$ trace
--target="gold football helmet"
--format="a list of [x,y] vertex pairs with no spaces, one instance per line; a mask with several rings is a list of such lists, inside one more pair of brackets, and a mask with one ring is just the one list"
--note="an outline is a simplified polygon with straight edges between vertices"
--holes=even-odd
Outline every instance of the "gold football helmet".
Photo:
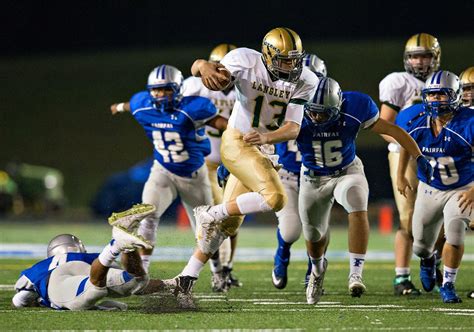
[[[406,71],[424,82],[428,76],[439,68],[441,57],[441,49],[437,38],[427,33],[419,33],[409,38],[405,46],[404,55],[404,66]],[[427,54],[431,54],[431,62],[427,64],[413,65],[410,60],[412,56],[419,55],[425,55]]]
[[302,60],[305,54],[303,49],[301,40],[297,33],[290,29],[284,27],[281,27],[270,30],[264,37],[262,44],[262,59],[267,69],[271,75],[278,79],[289,82],[296,82],[299,78],[303,69]]
[[226,54],[232,50],[237,48],[235,45],[231,44],[224,43],[218,45],[212,50],[210,54],[209,59],[210,62],[219,63],[223,58]]
[[466,107],[470,107],[474,106],[474,66],[470,67],[463,71],[460,75],[460,79],[462,87],[462,105]]

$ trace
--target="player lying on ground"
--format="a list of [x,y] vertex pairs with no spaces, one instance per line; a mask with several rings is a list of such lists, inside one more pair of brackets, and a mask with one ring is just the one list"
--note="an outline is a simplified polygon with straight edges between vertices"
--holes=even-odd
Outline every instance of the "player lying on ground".
[[[160,279],[150,279],[142,267],[141,260],[136,248],[151,248],[150,244],[135,233],[139,221],[155,211],[155,206],[146,204],[139,204],[126,211],[114,214],[108,220],[113,225],[112,240],[100,253],[87,253],[82,241],[72,234],[62,234],[57,236],[50,241],[47,251],[47,258],[21,272],[20,276],[15,285],[16,293],[11,301],[15,308],[42,306],[58,309],[80,310],[97,309],[116,309],[123,310],[127,308],[126,304],[114,301],[98,302],[106,297],[127,297],[131,295],[143,295],[165,290],[166,286]],[[123,270],[115,260],[122,253]]]

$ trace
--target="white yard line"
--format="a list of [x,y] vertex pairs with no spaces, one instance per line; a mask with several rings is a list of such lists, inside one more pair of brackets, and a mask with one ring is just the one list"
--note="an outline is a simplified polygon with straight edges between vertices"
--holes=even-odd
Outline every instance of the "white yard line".
[[[19,259],[44,258],[47,246],[46,244],[36,244],[10,243],[8,244],[0,244],[0,258],[15,258]],[[186,262],[193,253],[193,249],[190,245],[189,247],[160,247],[155,250],[152,257],[152,261],[182,261]],[[238,247],[239,254],[234,261],[246,262],[273,261],[275,248],[250,248]],[[368,251],[366,261],[374,260],[379,261],[393,261],[394,255],[392,251]],[[332,261],[348,261],[348,251],[328,251],[327,258]],[[296,249],[292,251],[292,261],[308,261],[305,249]],[[88,246],[88,252],[101,252],[104,247],[98,246]],[[463,261],[474,261],[474,254],[464,254]]]

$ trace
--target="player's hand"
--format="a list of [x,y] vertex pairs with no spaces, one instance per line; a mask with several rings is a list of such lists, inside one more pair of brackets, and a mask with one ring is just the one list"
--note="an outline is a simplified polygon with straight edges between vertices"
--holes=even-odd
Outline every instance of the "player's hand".
[[402,176],[404,177],[398,177],[397,180],[397,188],[398,192],[406,198],[407,198],[407,190],[409,190],[413,192],[413,188],[410,185],[406,177]]
[[422,155],[419,155],[416,160],[418,169],[425,177],[428,185],[429,184],[430,184],[432,180],[434,170],[430,163],[428,159]]
[[116,104],[112,104],[110,107],[111,114],[114,115],[118,113],[117,108],[118,103],[114,103]]
[[244,135],[243,138],[244,142],[253,145],[260,145],[267,144],[268,142],[268,140],[265,134],[262,134],[256,131],[252,131]]
[[222,64],[218,64],[207,62],[201,65],[200,70],[201,78],[203,83],[207,88],[211,90],[218,91],[225,89],[229,85],[231,81],[231,74]]
[[230,173],[226,167],[221,163],[218,167],[217,169],[217,173],[218,183],[221,188],[224,188],[227,181],[230,175]]
[[469,214],[471,214],[474,203],[474,187],[466,191],[460,193],[458,197],[459,207],[460,208],[462,213],[466,212],[464,211],[469,211]]

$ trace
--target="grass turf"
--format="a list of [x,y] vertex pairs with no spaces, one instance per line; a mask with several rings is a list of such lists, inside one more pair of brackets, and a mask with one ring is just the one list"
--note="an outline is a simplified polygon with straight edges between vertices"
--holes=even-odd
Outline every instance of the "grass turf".
[[[471,276],[474,272],[474,261],[464,261],[456,284],[459,295],[464,299],[462,304],[451,305],[443,304],[438,294],[423,294],[420,298],[395,297],[392,292],[393,262],[366,261],[364,277],[368,292],[360,298],[350,298],[347,288],[348,263],[344,260],[330,260],[325,280],[325,294],[319,304],[313,306],[307,305],[303,288],[303,279],[306,268],[305,262],[292,262],[289,269],[289,280],[287,288],[281,291],[274,288],[271,283],[272,261],[249,263],[241,260],[235,263],[235,273],[244,284],[243,288],[233,288],[229,293],[223,294],[212,293],[210,289],[210,275],[208,267],[204,269],[194,291],[198,307],[197,311],[180,311],[173,302],[167,302],[159,298],[130,297],[122,300],[130,306],[128,312],[102,312],[96,311],[76,312],[58,311],[42,308],[15,310],[10,307],[11,298],[14,293],[11,287],[17,279],[19,272],[33,264],[35,260],[0,259],[0,314],[3,330],[65,330],[78,329],[113,330],[168,329],[191,330],[226,329],[268,329],[339,330],[440,330],[450,329],[473,330],[472,319],[474,315],[474,300],[466,299],[466,293],[474,287]],[[2,225],[2,243],[46,243],[50,236],[67,230],[81,237],[88,244],[98,245],[107,242],[111,229],[106,225],[88,223],[80,225],[11,223]],[[240,246],[274,248],[274,228],[250,228],[243,227],[241,231]],[[161,227],[159,235],[161,245],[189,245],[193,235],[188,231],[181,232],[172,227]],[[185,262],[153,262],[150,275],[156,278],[171,278],[180,272]],[[369,251],[393,250],[393,234],[384,236],[372,231]],[[333,229],[330,250],[346,250],[347,235],[345,229]],[[418,277],[418,260],[412,261],[412,274],[415,285],[421,286]],[[473,233],[466,238],[466,253],[473,253]],[[294,248],[303,248],[301,239]]]
[[[10,308],[10,301],[14,291],[3,288],[0,292],[0,314],[3,329],[69,329],[110,329],[127,330],[134,329],[286,329],[326,330],[387,329],[413,330],[472,329],[472,317],[474,313],[474,301],[466,298],[465,293],[473,286],[470,276],[474,271],[474,262],[465,262],[457,282],[459,294],[463,297],[464,303],[455,305],[443,304],[438,294],[424,294],[418,298],[395,297],[392,293],[393,266],[384,262],[367,262],[364,276],[368,292],[360,298],[352,298],[348,295],[347,286],[348,265],[344,262],[330,262],[325,280],[325,294],[319,304],[311,306],[306,304],[302,281],[306,267],[301,261],[290,264],[289,281],[286,289],[279,291],[271,285],[271,262],[237,263],[234,269],[244,284],[242,288],[234,288],[225,294],[211,293],[208,268],[203,272],[195,288],[195,294],[198,307],[197,311],[180,311],[172,304],[162,303],[160,299],[149,299],[145,302],[143,297],[133,297],[122,300],[130,306],[128,312],[105,312],[93,311],[77,312],[57,311],[41,308],[14,310]],[[19,270],[28,266],[32,261],[1,260],[0,283],[13,285]],[[160,263],[152,264],[151,276],[165,278],[172,277],[181,270],[183,263]],[[151,302],[155,308],[154,313],[146,313],[142,304]],[[413,265],[413,274],[415,280],[419,269]]]

